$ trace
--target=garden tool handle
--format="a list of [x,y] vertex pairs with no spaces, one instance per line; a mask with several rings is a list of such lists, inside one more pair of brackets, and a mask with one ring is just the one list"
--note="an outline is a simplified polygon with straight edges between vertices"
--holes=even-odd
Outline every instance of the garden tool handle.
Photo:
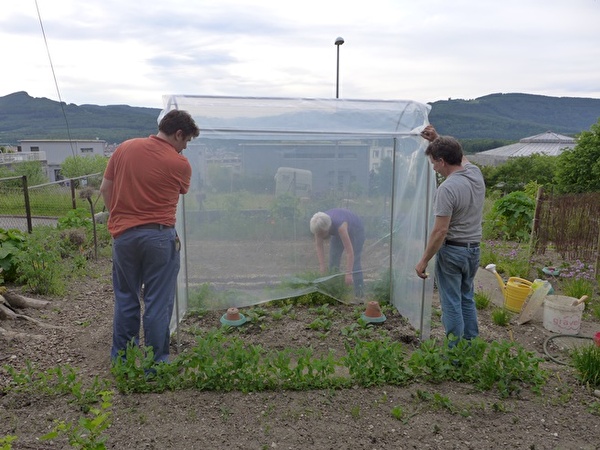
[[575,300],[572,304],[572,306],[577,306],[582,303],[586,301],[588,298],[588,296],[587,295],[583,295],[582,297],[577,300]]

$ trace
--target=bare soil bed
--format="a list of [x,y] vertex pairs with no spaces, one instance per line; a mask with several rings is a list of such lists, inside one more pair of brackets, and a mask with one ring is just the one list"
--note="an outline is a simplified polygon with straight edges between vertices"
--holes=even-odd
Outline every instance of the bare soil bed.
[[[600,419],[594,390],[579,384],[573,369],[548,360],[542,365],[551,375],[540,396],[526,389],[507,399],[500,398],[497,391],[481,392],[468,385],[449,382],[435,385],[416,383],[406,387],[382,386],[368,389],[356,387],[342,390],[262,392],[258,393],[190,391],[126,395],[115,392],[111,409],[111,425],[107,432],[106,448],[117,449],[488,449],[508,448],[529,449],[600,449]],[[28,360],[41,370],[67,364],[76,368],[86,383],[96,376],[112,380],[109,365],[113,303],[109,259],[104,259],[92,264],[89,277],[73,284],[66,298],[54,298],[46,309],[20,311],[59,329],[46,329],[26,321],[2,322],[3,328],[39,336],[0,341],[0,364],[23,370]],[[19,393],[5,389],[10,379],[6,369],[0,369],[0,438],[9,435],[17,436],[12,449],[50,449],[71,448],[64,437],[47,442],[38,439],[53,428],[57,419],[75,423],[85,414],[67,397]],[[249,323],[234,332],[250,344],[259,344],[267,348],[312,347],[318,353],[332,349],[339,357],[344,351],[342,329],[356,322],[354,306],[333,304],[332,330],[325,337],[307,326],[317,317],[310,307],[295,306],[292,313],[279,320],[267,315],[261,324]],[[512,339],[544,358],[543,342],[550,333],[539,322],[501,327],[492,322],[489,308],[480,312],[480,336],[487,341]],[[174,354],[193,346],[197,331],[219,327],[223,311],[214,311],[203,315],[186,318],[171,345]],[[398,313],[388,312],[386,321],[378,326],[388,330],[393,340],[400,341],[410,350],[419,344],[415,332]],[[417,400],[417,391],[445,396],[455,408],[439,408]],[[588,318],[581,331],[589,335],[600,329],[598,322]],[[441,325],[434,315],[432,337],[443,338]],[[396,419],[390,411],[398,405],[406,412],[403,420]]]

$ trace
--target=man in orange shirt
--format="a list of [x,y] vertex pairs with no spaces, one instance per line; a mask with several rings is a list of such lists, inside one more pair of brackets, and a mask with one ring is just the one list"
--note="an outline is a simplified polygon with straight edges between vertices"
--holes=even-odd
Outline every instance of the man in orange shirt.
[[111,356],[113,360],[119,357],[131,341],[139,345],[141,314],[140,297],[144,302],[143,323],[145,346],[153,348],[155,362],[168,361],[170,338],[169,326],[174,304],[176,281],[180,266],[179,240],[175,231],[176,211],[180,194],[186,194],[190,186],[191,168],[188,160],[181,154],[190,140],[199,135],[199,130],[189,113],[178,110],[171,110],[160,121],[157,134],[144,138],[131,139],[122,143],[111,156],[103,178],[100,190],[109,212],[107,227],[113,238],[113,284],[115,299]]

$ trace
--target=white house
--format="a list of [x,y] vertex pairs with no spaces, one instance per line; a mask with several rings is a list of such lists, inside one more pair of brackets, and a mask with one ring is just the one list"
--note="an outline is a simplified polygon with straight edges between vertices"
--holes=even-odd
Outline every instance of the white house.
[[82,156],[105,155],[107,150],[107,143],[103,140],[95,139],[97,140],[23,140],[19,141],[18,152],[29,153],[44,152],[47,165],[47,174],[50,181],[56,181],[61,179],[60,172],[60,166],[68,156]]

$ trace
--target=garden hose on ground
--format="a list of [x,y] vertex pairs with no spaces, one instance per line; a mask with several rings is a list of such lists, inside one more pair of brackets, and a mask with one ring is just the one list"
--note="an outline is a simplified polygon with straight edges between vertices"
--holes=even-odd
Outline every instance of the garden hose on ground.
[[557,335],[553,335],[546,338],[543,344],[544,354],[545,352],[546,356],[554,362],[564,365],[572,365],[567,362],[562,361],[552,356],[548,351],[548,344],[555,339],[565,337],[579,339],[585,339],[592,340],[593,338],[591,337],[575,335],[559,334]]

